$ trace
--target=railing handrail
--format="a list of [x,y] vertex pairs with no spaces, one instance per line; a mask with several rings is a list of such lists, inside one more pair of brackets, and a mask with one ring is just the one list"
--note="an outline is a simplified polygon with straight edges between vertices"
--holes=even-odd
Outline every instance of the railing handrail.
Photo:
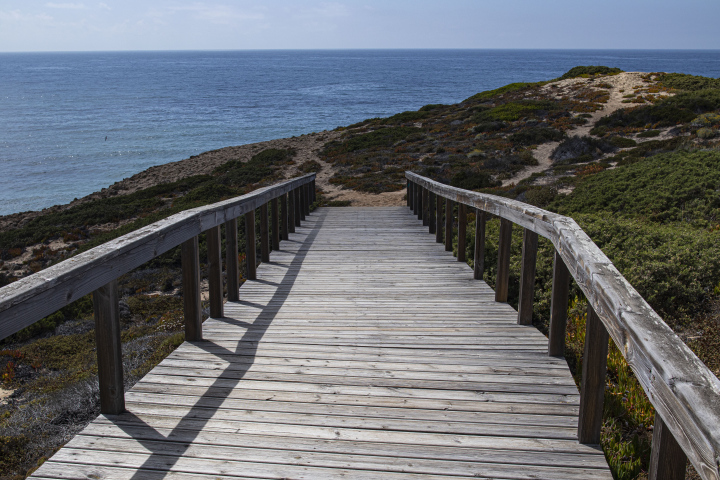
[[34,323],[48,315],[107,284],[113,280],[205,231],[256,209],[274,199],[315,180],[315,172],[261,188],[244,195],[205,206],[186,210],[107,242],[34,274],[16,281],[0,289],[0,340]]
[[449,200],[493,214],[517,224],[550,240],[590,304],[635,374],[656,410],[680,446],[703,479],[720,480],[720,381],[671,329],[619,272],[608,258],[573,219],[507,198],[465,190],[443,184],[411,172],[406,172],[406,178],[412,183]]

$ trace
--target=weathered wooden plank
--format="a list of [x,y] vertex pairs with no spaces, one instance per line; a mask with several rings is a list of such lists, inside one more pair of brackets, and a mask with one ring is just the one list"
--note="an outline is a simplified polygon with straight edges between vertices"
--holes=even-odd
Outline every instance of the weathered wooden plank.
[[685,480],[687,457],[668,429],[660,416],[656,413],[655,417],[648,480]]
[[458,204],[458,248],[457,261],[462,262],[466,262],[466,231],[467,219],[466,206],[463,204]]
[[217,318],[223,317],[223,291],[222,268],[221,238],[220,231],[220,225],[210,228],[206,233],[206,237],[208,256],[208,274],[210,317]]
[[597,316],[592,306],[588,306],[586,323],[585,346],[582,371],[581,401],[578,428],[578,438],[581,443],[588,444],[600,444],[604,398],[606,370],[609,338],[607,331]]
[[278,199],[274,197],[271,201],[271,214],[272,246],[272,250],[275,251],[279,250],[280,238],[280,221],[278,205]]
[[261,242],[260,240],[261,248],[261,262],[266,263],[270,261],[270,239],[269,235],[268,214],[268,204],[263,204],[260,208],[260,232]]
[[495,302],[507,302],[509,286],[510,264],[510,253],[512,237],[512,222],[503,218],[502,217],[500,227],[496,280],[495,293]]
[[101,413],[114,414],[121,413],[125,409],[124,396],[123,369],[120,330],[119,301],[117,280],[114,280],[93,292],[93,301],[98,368],[100,403]]
[[485,212],[479,209],[475,209],[476,218],[475,231],[474,266],[474,279],[479,280],[483,280],[485,259],[485,240],[486,218]]
[[553,276],[551,303],[551,311],[548,344],[548,355],[561,357],[564,356],[567,317],[569,297],[569,273],[560,254],[556,251],[554,253]]
[[199,241],[197,235],[183,243],[181,249],[182,275],[183,303],[183,307],[185,331],[185,339],[188,341],[198,341],[202,340],[202,321],[200,291]]
[[538,234],[527,229],[524,229],[520,283],[518,314],[518,324],[525,325],[531,325],[532,323],[536,262],[538,242]]
[[257,278],[256,273],[257,264],[256,253],[256,243],[255,220],[255,211],[246,212],[244,220],[246,239],[246,245],[245,249],[246,255],[246,278],[250,280],[254,280]]
[[445,201],[445,251],[451,252],[453,249],[453,222],[454,218],[453,207],[452,201],[446,198]]
[[237,223],[237,219],[227,220],[225,224],[226,250],[225,262],[226,266],[227,296],[228,301],[233,302],[239,300],[239,280],[240,276],[239,269],[238,246]]

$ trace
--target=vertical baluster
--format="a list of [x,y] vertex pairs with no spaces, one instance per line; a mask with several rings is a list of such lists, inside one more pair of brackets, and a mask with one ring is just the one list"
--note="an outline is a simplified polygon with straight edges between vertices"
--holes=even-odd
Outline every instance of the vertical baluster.
[[436,203],[435,199],[436,195],[432,192],[429,192],[428,203],[428,211],[429,229],[429,233],[434,234],[436,230],[435,211],[435,203]]
[[207,230],[206,235],[208,254],[208,264],[209,268],[208,277],[210,316],[213,318],[223,318],[223,292],[222,269],[221,246],[220,225]]
[[442,243],[443,239],[443,205],[442,203],[443,197],[439,195],[436,195],[435,208],[436,243]]
[[549,331],[548,354],[551,356],[563,357],[564,353],[569,293],[569,282],[570,284],[569,272],[559,252],[555,249],[554,256],[553,277],[551,303],[551,311]]
[[413,215],[417,215],[418,214],[419,204],[419,187],[417,184],[413,183],[412,208],[413,214]]
[[246,244],[246,254],[247,274],[246,276],[248,280],[256,280],[256,245],[255,222],[255,211],[251,210],[245,214]]
[[458,251],[457,260],[460,262],[466,262],[466,237],[467,215],[467,208],[465,204],[458,203]]
[[304,191],[305,189],[303,184],[297,188],[297,192],[299,200],[298,204],[300,206],[299,210],[300,216],[300,220],[303,221],[307,218],[305,213],[306,209],[306,197]]
[[485,249],[485,239],[486,217],[486,212],[480,209],[476,209],[475,239],[474,260],[474,278],[482,281],[484,273]]
[[288,194],[284,194],[280,197],[281,217],[281,240],[288,240],[289,236],[289,215],[288,198]]
[[300,228],[301,224],[301,220],[304,220],[304,216],[302,214],[302,206],[300,192],[300,187],[298,187],[293,190],[293,194],[295,211],[295,226]]
[[275,251],[279,250],[280,235],[279,220],[278,202],[278,198],[273,198],[271,201],[271,218],[272,240],[272,250]]
[[311,197],[311,193],[310,188],[311,184],[307,183],[304,187],[304,191],[306,200],[305,205],[305,215],[308,216],[310,215],[310,209],[312,202]]
[[653,431],[652,446],[648,480],[685,480],[687,457],[658,413],[656,411]]
[[590,304],[588,305],[586,326],[585,345],[582,369],[582,379],[578,433],[578,439],[581,444],[600,444],[604,396],[609,334]]
[[452,245],[453,231],[453,202],[448,198],[446,198],[445,203],[445,251],[452,251],[453,249]]
[[96,347],[98,366],[99,388],[101,408],[101,412],[105,414],[120,414],[125,410],[122,355],[120,331],[119,310],[119,301],[117,280],[114,280],[93,292],[93,303],[95,326]]
[[496,302],[507,302],[509,283],[509,275],[510,255],[512,235],[512,222],[501,217],[498,253],[497,276],[496,280],[495,299]]
[[317,200],[316,193],[316,179],[314,178],[313,177],[311,190],[312,196],[312,201],[314,204]]
[[295,227],[296,223],[295,216],[295,198],[294,191],[291,190],[287,195],[288,197],[288,210],[289,214],[288,219],[288,233],[295,233]]
[[200,286],[199,245],[199,238],[196,236],[182,243],[181,250],[182,276],[183,302],[185,329],[185,341],[202,341],[202,314],[201,309]]
[[408,207],[411,207],[411,183],[409,179],[407,179],[406,182],[406,203]]
[[235,302],[239,300],[239,271],[238,248],[237,219],[233,218],[225,223],[226,249],[226,269],[227,295],[228,301]]
[[418,210],[417,214],[419,220],[423,220],[424,216],[424,187],[420,186],[419,185],[418,191],[419,189],[418,200]]
[[422,201],[423,209],[422,214],[423,226],[429,226],[429,210],[428,206],[429,202],[429,190],[425,187],[423,190],[423,196]]
[[269,262],[270,241],[269,239],[268,216],[268,206],[265,202],[260,208],[260,222],[261,250],[261,261],[265,263]]
[[538,234],[528,229],[524,229],[522,253],[518,312],[517,323],[521,325],[532,325],[532,320],[535,279],[538,242]]

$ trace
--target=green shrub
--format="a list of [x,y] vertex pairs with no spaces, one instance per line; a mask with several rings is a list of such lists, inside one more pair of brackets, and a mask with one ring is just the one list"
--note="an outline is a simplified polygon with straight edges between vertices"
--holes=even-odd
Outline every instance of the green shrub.
[[651,138],[659,136],[661,132],[659,130],[651,129],[652,130],[647,130],[638,134],[637,135],[638,138]]
[[474,133],[479,133],[492,132],[500,130],[508,126],[505,122],[491,121],[484,121],[472,128]]
[[527,127],[529,128],[524,128],[520,131],[509,136],[508,139],[513,142],[523,145],[534,145],[554,141],[559,141],[565,138],[565,134],[562,132],[553,128],[543,127]]
[[555,164],[574,163],[591,160],[599,157],[604,153],[608,153],[614,151],[615,147],[610,143],[601,139],[597,139],[587,136],[573,136],[563,141],[552,153],[550,157]]
[[602,75],[612,75],[622,73],[622,69],[604,66],[576,66],[571,69],[560,77],[561,80],[574,78],[583,76]]
[[501,182],[493,180],[491,176],[487,173],[469,169],[463,169],[458,172],[452,177],[451,184],[452,186],[469,190],[473,190],[501,185]]
[[698,129],[696,133],[697,137],[703,139],[710,139],[715,137],[717,133],[716,131],[710,128],[704,127],[699,129]]
[[428,117],[428,110],[420,111],[408,111],[396,114],[386,119],[381,123],[386,124],[398,124],[416,122],[420,120],[424,119]]
[[465,102],[473,100],[485,100],[489,99],[508,93],[515,92],[534,85],[538,85],[538,83],[512,83],[493,90],[484,91],[474,95],[465,100]]
[[507,122],[519,120],[520,118],[544,111],[554,110],[559,108],[558,103],[547,100],[523,100],[515,102],[509,102],[479,113],[474,120],[479,122],[484,121],[503,121]]
[[680,90],[695,91],[709,89],[720,89],[720,79],[677,73],[670,73],[668,74],[662,74],[658,76],[658,80],[663,86]]
[[300,165],[298,168],[300,172],[307,173],[318,172],[322,169],[322,165],[318,162],[314,160],[308,160]]
[[422,133],[421,129],[414,127],[387,127],[354,136],[346,140],[340,141],[329,142],[324,149],[324,155],[329,156],[362,150],[381,147],[389,147],[399,141],[404,139],[412,134],[418,133]]
[[632,147],[637,145],[636,141],[628,138],[617,136],[613,136],[608,139],[608,142],[613,146],[619,148],[625,148]]

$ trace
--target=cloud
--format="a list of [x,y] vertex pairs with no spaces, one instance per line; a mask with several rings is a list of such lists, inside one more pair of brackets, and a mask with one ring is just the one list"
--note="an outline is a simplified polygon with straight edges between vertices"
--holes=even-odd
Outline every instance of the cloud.
[[53,20],[51,16],[44,14],[23,14],[20,10],[14,10],[4,11],[0,10],[0,20],[7,20],[15,22],[23,21],[28,23],[28,21],[33,22],[40,20],[45,22]]
[[110,8],[106,3],[99,3],[98,6],[98,8],[106,10],[111,10],[111,6]]
[[54,3],[50,2],[45,4],[46,7],[58,9],[70,9],[74,10],[85,9],[85,5],[81,3]]
[[196,4],[181,6],[174,6],[151,10],[147,15],[148,17],[163,18],[170,14],[187,13],[191,14],[196,19],[215,24],[230,24],[234,22],[253,20],[263,20],[265,15],[258,12],[245,11],[232,6],[220,4],[210,4],[194,3]]

